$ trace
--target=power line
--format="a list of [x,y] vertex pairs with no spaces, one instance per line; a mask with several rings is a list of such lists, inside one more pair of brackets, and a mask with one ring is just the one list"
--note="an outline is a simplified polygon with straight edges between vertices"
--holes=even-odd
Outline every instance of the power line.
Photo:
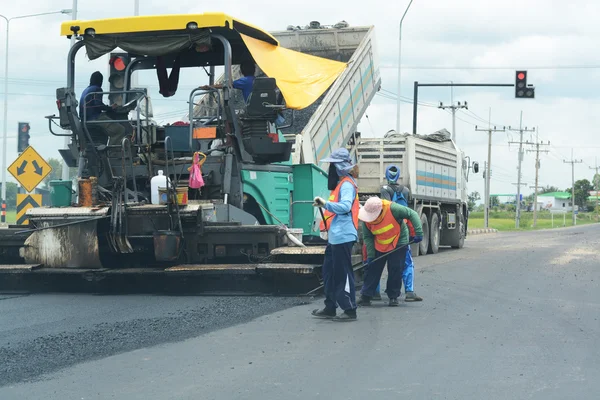
[[565,163],[571,164],[572,170],[572,196],[571,200],[572,210],[573,225],[577,224],[576,223],[575,204],[575,190],[574,185],[575,181],[574,176],[574,170],[575,164],[580,163],[582,163],[582,160],[574,160],[573,157],[573,148],[571,151],[571,161],[563,160],[564,164]]
[[595,174],[592,180],[593,185],[594,183],[596,194],[596,206],[597,220],[600,220],[599,215],[600,211],[599,204],[600,179],[599,171],[600,167],[598,165],[597,156],[595,159],[595,167],[593,167],[589,166],[590,169],[595,170]]
[[523,112],[521,110],[520,119],[520,125],[519,129],[512,129],[509,125],[509,130],[514,131],[520,131],[520,138],[519,142],[508,142],[510,143],[519,143],[518,164],[518,177],[516,185],[517,187],[516,212],[516,217],[515,224],[516,228],[519,228],[520,224],[521,186],[527,185],[521,182],[522,174],[521,175],[522,170],[523,152],[523,133],[535,131],[535,129],[529,130],[525,127],[523,130],[522,123]]
[[438,107],[439,108],[444,110],[449,109],[451,110],[452,118],[452,139],[455,143],[456,141],[456,123],[455,125],[456,117],[456,111],[460,109],[468,109],[468,105],[466,101],[465,101],[462,105],[460,101],[456,103],[458,104],[452,104],[449,106],[445,106],[441,101]]
[[496,126],[492,130],[491,123],[491,107],[489,113],[489,124],[488,129],[479,129],[475,125],[475,131],[479,131],[488,132],[488,157],[486,165],[486,173],[485,190],[484,223],[484,227],[488,229],[489,223],[489,214],[490,188],[491,162],[492,140],[492,133],[499,132],[504,132],[505,128],[500,129],[496,129]]
[[[540,146],[549,146],[551,142],[545,143],[539,141],[539,127],[536,132],[536,143],[526,143],[529,145],[535,146],[536,160],[535,168],[536,168],[535,180],[534,193],[534,204],[533,225],[534,229],[537,225],[537,207],[538,209],[537,202],[538,193],[539,177],[539,171],[540,165],[539,156],[540,152],[548,153],[548,150],[540,150]],[[529,152],[533,152],[535,150],[526,150]]]

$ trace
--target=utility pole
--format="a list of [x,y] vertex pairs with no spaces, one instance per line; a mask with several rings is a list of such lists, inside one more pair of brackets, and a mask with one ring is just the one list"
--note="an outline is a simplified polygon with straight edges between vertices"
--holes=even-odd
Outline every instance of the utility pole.
[[574,168],[575,164],[580,163],[582,163],[582,160],[574,160],[573,157],[573,148],[571,151],[571,161],[563,160],[564,163],[568,163],[571,164],[572,168],[572,196],[571,200],[572,208],[572,213],[573,227],[576,223],[575,206],[575,197],[574,182],[575,184],[574,177]]
[[521,110],[520,117],[520,125],[519,129],[512,129],[509,125],[509,130],[514,131],[520,131],[520,138],[519,142],[509,142],[509,144],[515,143],[513,144],[519,143],[518,164],[518,177],[516,185],[517,186],[516,209],[516,213],[515,224],[516,228],[520,228],[520,210],[521,186],[527,186],[521,182],[522,172],[521,174],[522,169],[523,153],[523,132],[534,132],[535,129],[528,130],[525,126],[525,128],[522,127],[522,121],[523,113]]
[[539,128],[536,132],[536,143],[527,143],[533,146],[535,146],[535,150],[526,150],[529,152],[535,151],[536,155],[536,162],[535,166],[536,170],[534,192],[534,196],[533,227],[535,228],[537,225],[537,201],[538,195],[539,173],[540,163],[539,156],[540,152],[548,153],[548,150],[540,150],[540,146],[545,146],[550,144],[550,142],[545,143],[538,141],[539,135]]
[[447,109],[451,109],[452,115],[452,139],[456,144],[456,131],[455,127],[456,125],[455,123],[456,119],[455,115],[457,109],[468,109],[468,105],[466,101],[464,103],[458,102],[455,105],[453,101],[452,100],[452,104],[448,106],[444,105],[443,102],[440,102],[440,105],[437,107],[444,110]]
[[589,167],[590,169],[595,170],[595,174],[593,180],[592,180],[595,186],[596,196],[596,205],[597,223],[599,219],[600,221],[599,215],[600,211],[599,204],[600,179],[599,171],[600,167],[598,165],[597,156],[595,160],[596,160],[595,167]]
[[489,122],[488,129],[479,129],[476,125],[475,130],[478,131],[488,132],[488,158],[486,166],[485,176],[486,182],[485,180],[484,209],[484,227],[487,228],[489,227],[489,218],[490,198],[491,190],[490,192],[491,162],[492,138],[492,133],[505,131],[504,126],[501,130],[494,127],[492,130],[491,123],[491,107],[489,110]]

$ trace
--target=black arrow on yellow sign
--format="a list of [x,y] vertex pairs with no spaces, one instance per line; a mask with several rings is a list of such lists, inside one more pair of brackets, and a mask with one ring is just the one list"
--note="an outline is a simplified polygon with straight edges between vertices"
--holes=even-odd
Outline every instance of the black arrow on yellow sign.
[[32,163],[35,169],[35,173],[41,176],[43,173],[43,167],[40,167],[36,159]]
[[28,161],[27,160],[23,160],[20,167],[17,167],[17,173],[18,175],[22,175],[25,171],[25,168],[28,163]]

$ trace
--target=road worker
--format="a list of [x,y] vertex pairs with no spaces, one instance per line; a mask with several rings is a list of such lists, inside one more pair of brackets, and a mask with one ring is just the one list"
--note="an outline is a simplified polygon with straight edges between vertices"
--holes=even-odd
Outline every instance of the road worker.
[[[315,197],[313,205],[324,209],[321,231],[327,231],[327,244],[322,269],[325,297],[325,307],[320,310],[313,310],[312,315],[319,318],[325,318],[340,321],[348,321],[357,320],[354,275],[351,259],[352,249],[358,238],[358,221],[359,203],[357,186],[355,180],[358,175],[358,167],[353,164],[347,149],[341,148],[332,152],[330,157],[320,161],[330,163],[329,172],[329,190],[332,190],[328,202],[320,197]],[[338,306],[344,311],[336,317],[336,310]]]
[[361,296],[357,304],[361,306],[369,306],[379,283],[384,268],[387,262],[388,275],[386,293],[389,299],[389,306],[398,306],[398,298],[400,294],[402,282],[402,272],[404,268],[409,240],[409,231],[405,220],[410,221],[414,227],[415,231],[412,241],[416,243],[421,242],[423,234],[419,216],[416,212],[409,208],[387,200],[383,200],[378,197],[370,197],[359,211],[359,218],[362,222],[363,239],[367,250],[367,264]]
[[[406,207],[408,207],[408,201],[410,196],[410,192],[408,188],[398,183],[400,172],[400,168],[394,165],[390,165],[386,169],[385,177],[388,185],[384,185],[381,190],[381,199],[391,201]],[[424,300],[416,294],[414,290],[414,264],[410,247],[408,245],[405,266],[402,276],[405,289],[405,301],[410,302]],[[409,237],[414,237],[414,227],[409,220],[405,221],[409,230]]]

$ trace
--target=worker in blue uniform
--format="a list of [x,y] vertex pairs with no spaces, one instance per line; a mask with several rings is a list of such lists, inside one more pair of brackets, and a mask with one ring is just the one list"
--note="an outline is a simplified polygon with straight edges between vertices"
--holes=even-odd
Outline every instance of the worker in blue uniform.
[[[380,194],[380,199],[387,200],[397,203],[406,207],[408,206],[408,200],[410,196],[410,192],[408,188],[398,183],[400,172],[400,168],[395,165],[391,165],[386,168],[385,176],[387,181],[386,185],[382,186]],[[405,302],[423,301],[423,299],[414,292],[414,264],[410,247],[408,246],[405,263],[405,267],[402,275],[402,279],[405,289]],[[381,298],[380,291],[380,286],[378,284],[374,298]],[[410,224],[408,224],[412,236],[414,236]]]
[[[351,261],[352,249],[358,238],[358,223],[359,201],[356,180],[358,173],[358,168],[353,162],[347,149],[341,148],[336,150],[327,158],[320,161],[330,163],[328,176],[330,193],[328,200],[319,197],[315,197],[313,206],[323,208],[323,220],[319,229],[327,235],[327,244],[322,268],[325,297],[325,308],[312,311],[312,316],[340,321],[353,321],[357,319],[356,308],[354,274]],[[344,310],[340,315],[336,315],[337,306]]]

